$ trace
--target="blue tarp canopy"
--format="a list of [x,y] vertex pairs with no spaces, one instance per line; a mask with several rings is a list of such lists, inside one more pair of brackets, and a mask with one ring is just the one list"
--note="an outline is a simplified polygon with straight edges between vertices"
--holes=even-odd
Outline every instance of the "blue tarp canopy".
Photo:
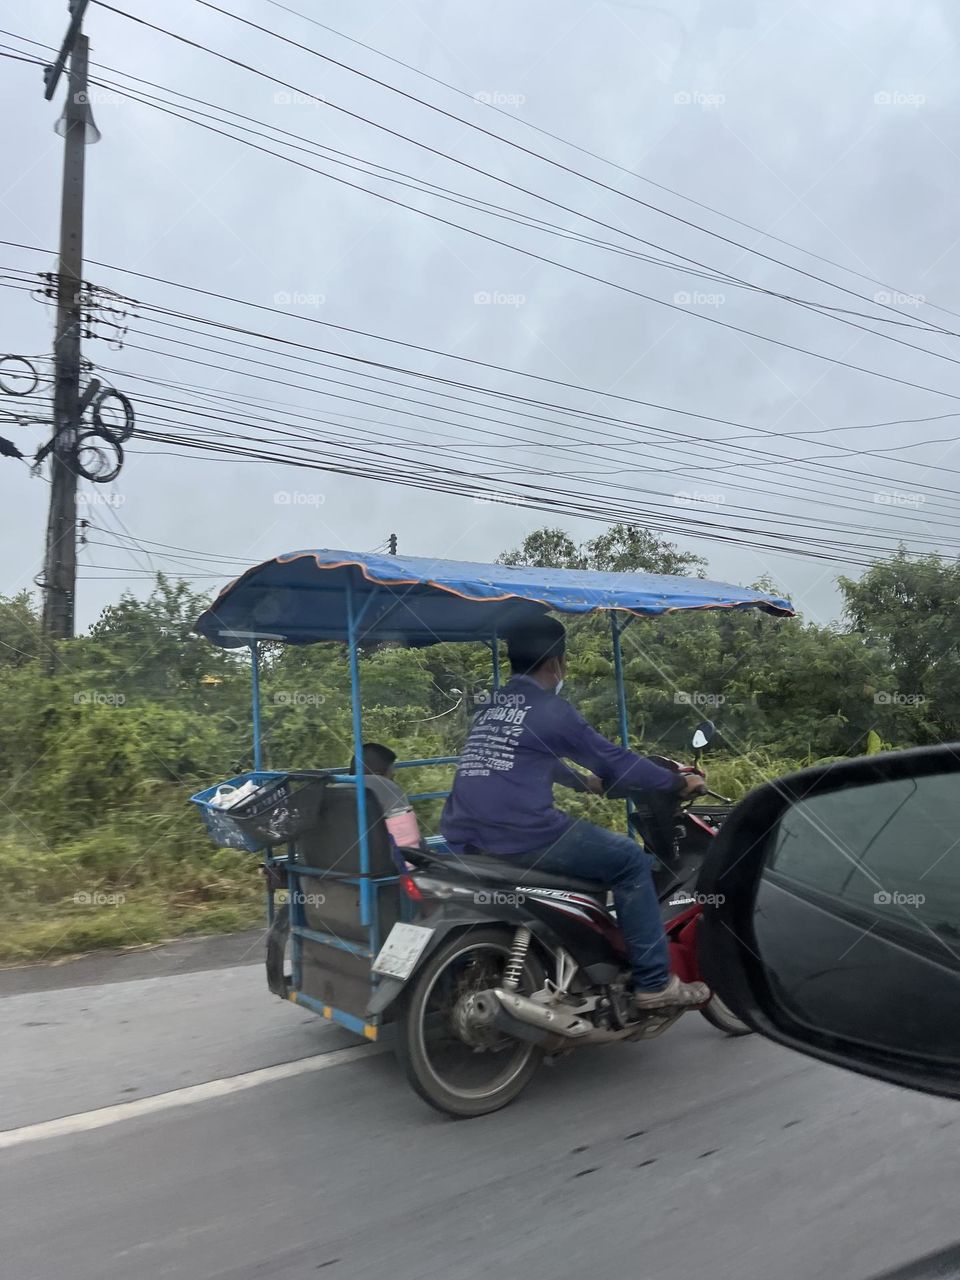
[[423,646],[442,641],[485,641],[523,620],[549,610],[570,615],[619,610],[625,615],[654,616],[685,610],[755,607],[777,616],[793,616],[790,601],[745,588],[688,577],[508,566],[322,549],[290,552],[255,566],[229,585],[198,621],[194,630],[220,647],[237,647],[257,638],[300,644],[348,638],[348,599],[352,596],[354,616],[360,619],[357,634],[362,642],[397,641],[409,646]]

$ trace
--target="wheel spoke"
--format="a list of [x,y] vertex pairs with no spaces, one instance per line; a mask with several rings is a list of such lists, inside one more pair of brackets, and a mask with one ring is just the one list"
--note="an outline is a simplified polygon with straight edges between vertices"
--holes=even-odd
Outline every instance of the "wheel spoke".
[[510,1083],[526,1064],[535,1048],[529,1042],[515,1040],[494,1029],[472,1042],[461,1036],[458,1018],[470,996],[500,983],[507,956],[506,948],[484,945],[455,955],[435,977],[421,1013],[421,1033],[424,1055],[431,1074],[446,1089],[465,1097],[481,1097],[495,1093]]

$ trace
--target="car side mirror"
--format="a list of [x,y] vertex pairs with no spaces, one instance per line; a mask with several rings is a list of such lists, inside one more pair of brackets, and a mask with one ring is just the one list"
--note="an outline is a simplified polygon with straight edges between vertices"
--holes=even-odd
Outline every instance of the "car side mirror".
[[751,1026],[775,1041],[837,1065],[917,1089],[960,1098],[960,753],[955,745],[875,755],[795,773],[756,789],[730,813],[705,863],[697,891],[706,903],[698,937],[705,981]]

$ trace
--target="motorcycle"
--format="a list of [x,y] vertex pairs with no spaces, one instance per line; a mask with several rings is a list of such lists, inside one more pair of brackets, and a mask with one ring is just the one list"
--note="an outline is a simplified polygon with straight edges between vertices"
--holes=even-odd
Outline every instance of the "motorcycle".
[[[417,906],[415,923],[398,925],[373,964],[380,981],[367,1012],[382,1013],[396,1001],[397,1053],[412,1088],[433,1107],[460,1119],[485,1114],[505,1106],[521,1093],[542,1062],[585,1045],[647,1040],[664,1033],[684,1011],[666,1008],[637,1014],[631,1005],[627,951],[607,893],[595,883],[514,866],[507,859],[478,855],[456,858],[418,850],[402,851],[413,869],[400,878],[403,891]],[[700,793],[721,801],[724,807],[701,814],[671,793],[627,792],[630,825],[656,859],[654,878],[662,909],[673,971],[687,982],[699,978],[696,931],[704,900],[695,890],[700,868],[731,802],[702,786]],[[714,995],[700,1011],[714,1026],[731,1035],[749,1034],[749,1029]],[[695,765],[687,766],[656,756],[657,762],[676,771],[701,774],[700,755],[715,731],[705,720],[694,734]],[[611,785],[604,794],[623,799],[624,793]]]
[[[700,868],[733,805],[730,799],[704,787],[702,795],[720,801],[720,805],[693,807],[692,801],[678,807],[673,797],[653,791],[632,799],[629,825],[656,859],[654,877],[671,954],[671,968],[685,981],[701,980],[696,951],[696,930],[704,899],[695,891]],[[750,1035],[750,1029],[714,993],[708,1003],[699,1010],[702,1016],[719,1030],[730,1036]],[[690,767],[657,755],[649,757],[664,768],[683,773],[700,773],[702,753],[717,732],[712,721],[702,721],[693,734],[694,765]],[[607,795],[617,794],[608,788]]]

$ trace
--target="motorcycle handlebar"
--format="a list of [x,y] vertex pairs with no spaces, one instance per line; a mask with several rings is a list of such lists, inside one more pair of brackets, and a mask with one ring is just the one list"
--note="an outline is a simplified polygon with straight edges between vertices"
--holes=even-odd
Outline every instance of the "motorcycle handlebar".
[[721,795],[709,789],[706,789],[703,794],[719,801],[725,804],[734,804],[735,802],[730,798]]
[[[638,800],[642,797],[652,795],[663,796],[671,793],[656,792],[652,793],[635,788],[621,788],[615,783],[605,788],[602,794],[604,798],[612,800]],[[703,785],[699,790],[684,793],[672,793],[676,800],[691,801],[707,797],[715,800],[721,803],[731,805],[735,803],[732,799],[724,796]]]

